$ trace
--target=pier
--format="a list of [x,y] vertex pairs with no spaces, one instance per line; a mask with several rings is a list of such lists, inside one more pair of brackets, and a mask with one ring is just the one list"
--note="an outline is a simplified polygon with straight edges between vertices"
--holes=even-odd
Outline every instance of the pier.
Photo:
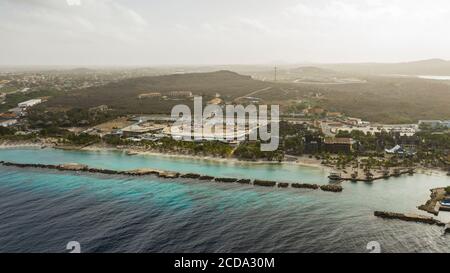
[[350,174],[340,175],[340,179],[331,179],[334,180],[346,181],[357,182],[372,182],[377,180],[381,180],[388,179],[392,177],[399,177],[402,175],[412,175],[416,172],[415,171],[414,169],[394,169],[394,171],[393,172],[387,171],[377,172],[379,173],[375,174],[367,172],[364,173],[354,172]]

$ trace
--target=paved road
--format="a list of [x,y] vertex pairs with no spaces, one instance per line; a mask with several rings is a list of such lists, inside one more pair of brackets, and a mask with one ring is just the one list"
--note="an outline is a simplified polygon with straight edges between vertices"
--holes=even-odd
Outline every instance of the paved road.
[[273,87],[268,86],[270,87],[267,87],[263,89],[257,90],[243,96],[237,98],[233,101],[237,101],[244,98],[256,95],[258,93],[269,90]]

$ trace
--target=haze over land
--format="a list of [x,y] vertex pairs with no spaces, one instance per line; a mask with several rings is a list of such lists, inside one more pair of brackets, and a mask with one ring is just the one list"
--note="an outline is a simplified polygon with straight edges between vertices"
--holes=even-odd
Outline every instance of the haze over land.
[[[347,115],[379,122],[416,122],[420,119],[450,119],[450,82],[421,79],[417,76],[450,76],[450,36],[445,34],[450,23],[450,3],[445,0],[426,1],[422,0],[287,0],[274,2],[270,0],[191,1],[85,0],[2,0],[0,4],[0,73],[11,72],[18,73],[18,78],[26,78],[25,73],[44,73],[47,82],[28,93],[20,93],[20,88],[29,86],[4,86],[0,92],[5,99],[0,109],[7,110],[25,99],[49,97],[49,101],[41,106],[53,110],[95,107],[104,104],[122,113],[168,113],[173,105],[184,101],[157,99],[139,100],[139,94],[154,92],[164,94],[172,91],[184,90],[212,99],[218,92],[227,103],[246,96],[255,97],[263,103],[280,104],[285,111],[305,101],[330,111],[338,111]],[[53,77],[60,77],[59,87],[55,89]],[[1,79],[8,80],[15,79],[16,75],[9,75]]]
[[315,1],[297,0],[274,1],[270,0],[246,0],[212,1],[208,0],[186,1],[168,0],[162,1],[96,0],[1,0],[0,5],[0,65],[75,65],[79,66],[138,65],[142,66],[176,64],[261,64],[385,62],[399,62],[435,58],[450,59],[450,36],[446,35],[450,16],[450,3],[445,0],[426,1],[422,0],[319,0]]

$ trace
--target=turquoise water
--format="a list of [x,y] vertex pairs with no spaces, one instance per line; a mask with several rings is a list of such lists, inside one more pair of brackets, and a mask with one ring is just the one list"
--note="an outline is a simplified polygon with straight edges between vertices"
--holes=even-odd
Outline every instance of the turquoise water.
[[[186,180],[160,180],[152,176],[136,178],[117,176],[82,174],[49,170],[23,169],[8,167],[0,167],[0,252],[65,252],[65,243],[73,240],[80,241],[83,252],[361,252],[366,252],[365,246],[371,241],[379,241],[384,252],[450,252],[450,236],[444,236],[440,227],[422,224],[380,219],[373,216],[375,210],[422,213],[415,208],[427,200],[431,188],[450,185],[450,179],[445,176],[419,174],[369,183],[344,183],[344,191],[338,194],[319,191],[254,187],[250,185],[229,184]],[[0,160],[53,164],[65,162],[79,162],[98,167],[121,169],[148,167],[167,169],[161,166],[186,170],[200,164],[195,168],[217,176],[213,171],[232,172],[233,164],[229,164],[162,158],[159,167],[145,165],[159,160],[154,157],[128,156],[116,153],[71,152],[50,150],[0,150]],[[279,180],[288,174],[292,177],[307,177],[314,181],[323,181],[323,173],[316,169],[275,166],[265,171],[258,165],[255,174],[270,172],[271,179]],[[236,173],[248,176],[253,167],[246,165],[238,165]],[[450,213],[441,213],[440,220],[450,221]]]
[[67,151],[51,149],[5,149],[0,152],[0,160],[19,163],[34,163],[51,164],[74,163],[86,164],[92,167],[102,168],[116,170],[128,170],[140,168],[150,168],[164,170],[175,171],[183,173],[196,173],[220,177],[247,178],[273,180],[292,182],[300,182],[320,184],[324,184],[328,183],[328,173],[321,168],[315,168],[300,166],[292,164],[259,164],[228,162],[222,162],[201,160],[192,158],[181,158],[147,155],[140,155],[130,156],[123,152],[109,151],[101,151],[97,152],[85,151]]

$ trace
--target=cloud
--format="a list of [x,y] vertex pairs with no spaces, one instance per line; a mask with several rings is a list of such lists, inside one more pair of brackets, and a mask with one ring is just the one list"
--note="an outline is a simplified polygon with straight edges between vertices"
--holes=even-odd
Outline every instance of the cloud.
[[287,0],[280,1],[264,0],[232,0],[222,1],[200,0],[171,0],[133,1],[127,0],[70,0],[76,5],[69,5],[67,0],[0,0],[0,63],[80,63],[106,64],[197,63],[260,63],[277,59],[290,62],[303,61],[340,62],[363,61],[395,61],[437,57],[450,59],[450,36],[446,35],[450,19],[450,2],[443,0]]
[[146,20],[136,11],[111,0],[71,0],[70,5],[67,1],[45,0],[8,0],[9,10],[13,11],[13,15],[3,14],[1,15],[13,17],[8,25],[8,27],[15,32],[14,35],[25,35],[36,34],[57,36],[61,39],[68,38],[67,42],[71,42],[71,38],[75,37],[87,40],[93,40],[103,37],[109,40],[118,40],[124,42],[132,42],[137,40],[133,35],[138,35],[147,30],[148,24]]

